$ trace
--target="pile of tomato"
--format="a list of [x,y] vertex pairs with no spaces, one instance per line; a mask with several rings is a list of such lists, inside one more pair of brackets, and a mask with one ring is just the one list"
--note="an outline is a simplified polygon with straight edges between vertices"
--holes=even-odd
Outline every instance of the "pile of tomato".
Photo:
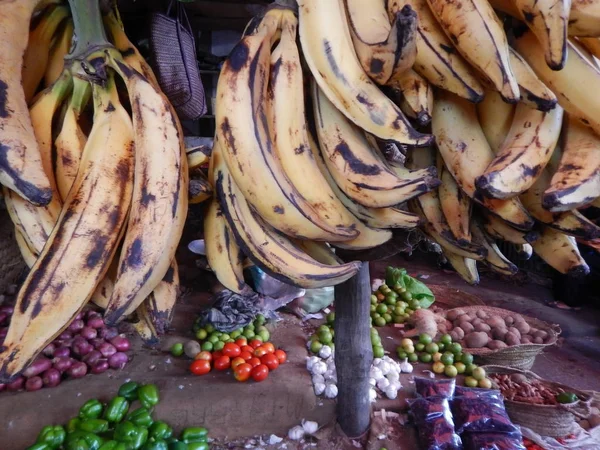
[[269,372],[276,369],[287,360],[287,355],[284,350],[278,349],[270,342],[263,342],[257,339],[253,339],[248,342],[246,338],[240,337],[233,342],[226,343],[222,350],[211,352],[202,350],[195,358],[189,368],[192,373],[198,375],[204,375],[210,372],[213,368],[218,371],[233,370],[233,375],[237,381],[244,382],[251,378],[259,383],[268,377]]

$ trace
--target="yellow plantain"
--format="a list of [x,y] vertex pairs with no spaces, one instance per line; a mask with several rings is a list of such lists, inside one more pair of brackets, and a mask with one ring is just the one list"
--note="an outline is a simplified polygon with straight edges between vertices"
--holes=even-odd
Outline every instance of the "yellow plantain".
[[480,279],[477,267],[476,260],[460,256],[444,248],[443,254],[451,265],[456,271],[468,284],[475,285],[479,284]]
[[159,341],[158,333],[151,320],[149,311],[146,303],[145,302],[138,306],[135,312],[138,320],[133,323],[133,327],[144,343],[149,346],[155,346]]
[[476,179],[476,188],[486,196],[501,199],[513,198],[531,187],[550,159],[560,135],[563,113],[563,109],[559,106],[547,112],[536,110],[523,103],[517,105],[511,128],[496,156],[486,169],[485,173]]
[[471,199],[459,188],[451,174],[444,166],[441,172],[441,184],[438,189],[438,194],[443,214],[454,237],[460,242],[471,242],[470,224],[470,220],[472,205]]
[[502,254],[496,243],[490,238],[485,233],[481,228],[479,223],[477,221],[473,221],[471,225],[473,242],[481,246],[487,250],[487,254],[485,258],[484,262],[492,271],[507,275],[514,275],[519,269]]
[[553,176],[549,186],[543,194],[542,203],[545,208],[553,212],[566,211],[578,208],[589,203],[600,196],[600,137],[594,131],[570,117],[566,117],[563,128],[563,146],[561,159],[557,169]]
[[39,255],[32,251],[23,235],[19,230],[15,228],[15,238],[21,254],[27,266],[30,268],[34,265]]
[[171,263],[171,265],[163,278],[144,302],[149,319],[158,335],[162,335],[166,333],[172,321],[175,304],[179,296],[180,283],[178,266],[175,258]]
[[125,220],[131,201],[134,165],[134,149],[132,125],[128,114],[120,104],[114,83],[110,79],[105,88],[94,87],[95,120],[93,129],[85,148],[80,171],[63,208],[57,224],[19,292],[10,326],[0,354],[0,379],[5,381],[16,376],[33,361],[37,354],[65,328],[83,307],[106,272],[118,244],[119,232],[125,224]]
[[431,120],[434,99],[433,94],[433,89],[427,81],[412,69],[392,78],[387,84],[390,88],[402,95],[402,102],[400,105],[404,112],[410,117],[416,119],[419,124],[423,126],[428,124]]
[[514,117],[515,105],[504,102],[498,92],[494,91],[488,90],[482,102],[477,105],[477,114],[482,130],[491,149],[495,153],[497,153],[509,132]]
[[505,222],[498,218],[490,214],[483,214],[483,227],[488,234],[496,239],[499,239],[516,244],[524,245],[533,242],[539,238],[539,232],[536,230],[525,232],[515,229]]
[[585,38],[581,37],[571,41],[572,42],[576,42],[583,46],[592,56],[596,58],[600,58],[600,38]]
[[293,240],[294,245],[295,245],[307,253],[310,257],[323,264],[334,266],[343,264],[343,262],[334,252],[327,243],[304,240]]
[[594,0],[571,0],[571,6],[569,20],[569,33],[571,36],[592,37],[600,37],[600,3]]
[[111,57],[111,64],[123,79],[127,88],[132,109],[136,151],[135,178],[132,204],[113,292],[105,313],[105,321],[109,324],[114,324],[135,311],[165,275],[173,258],[182,233],[187,213],[188,191],[188,171],[183,138],[179,128],[178,119],[167,99],[141,74],[124,63],[119,57]]
[[186,148],[186,154],[188,162],[188,168],[191,170],[195,169],[209,162],[211,150],[210,148],[204,145],[189,147]]
[[56,40],[51,49],[49,59],[44,76],[44,84],[46,87],[52,85],[61,75],[64,69],[64,58],[70,51],[73,35],[73,21],[68,18],[60,35]]
[[398,107],[380,91],[364,72],[354,50],[342,0],[323,1],[319,0],[299,0],[299,24],[300,40],[305,59],[319,86],[333,104],[358,126],[382,139],[395,141],[405,144],[420,146],[427,145],[432,141],[432,136],[420,133],[414,129]]
[[557,99],[553,92],[540,80],[533,70],[521,56],[511,47],[509,50],[509,60],[514,73],[520,88],[521,102],[541,111],[548,111],[556,107]]
[[535,253],[552,267],[561,273],[576,277],[589,274],[590,270],[587,264],[580,254],[577,244],[573,238],[563,233],[548,227],[543,227],[540,239],[531,244]]
[[193,171],[190,175],[189,185],[188,190],[188,204],[196,204],[201,203],[207,200],[213,196],[213,187],[201,171]]
[[533,249],[532,245],[528,244],[514,244],[515,251],[517,252],[517,255],[520,260],[526,261],[530,259],[533,255]]

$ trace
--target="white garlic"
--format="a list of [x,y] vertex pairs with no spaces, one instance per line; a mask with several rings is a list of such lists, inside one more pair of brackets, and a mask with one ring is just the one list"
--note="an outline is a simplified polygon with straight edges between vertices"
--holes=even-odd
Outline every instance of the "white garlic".
[[325,380],[324,375],[320,374],[314,374],[312,377],[312,381],[313,385],[319,383],[325,383]]
[[318,354],[321,358],[325,359],[330,357],[332,353],[331,349],[332,348],[327,345],[324,345],[320,350]]
[[386,376],[387,379],[391,381],[394,381],[399,379],[399,373],[395,371],[390,371]]
[[393,388],[394,387],[388,387],[384,392],[387,398],[390,399],[396,399],[397,397],[398,390]]
[[328,369],[323,376],[324,376],[325,381],[328,381],[337,382],[337,376],[336,372],[330,369]]
[[312,369],[315,363],[321,360],[316,356],[312,356],[307,358],[306,366],[307,370],[312,371]]
[[369,382],[372,387],[376,386],[377,380],[374,379],[376,378],[369,378]]
[[375,358],[374,360],[373,358],[372,366],[378,367],[379,365],[383,360],[380,358]]
[[316,395],[318,396],[323,394],[326,388],[326,387],[325,383],[315,383],[313,386],[315,394]]
[[305,431],[302,426],[299,425],[292,428],[288,431],[288,437],[292,440],[299,440],[303,438],[305,434]]
[[381,379],[383,376],[382,372],[381,371],[378,367],[371,367],[369,376],[374,379],[377,380]]
[[390,385],[390,383],[388,379],[384,377],[380,378],[382,379],[377,380],[377,388],[378,388],[383,391]]
[[413,366],[409,363],[407,359],[404,359],[402,363],[400,363],[400,368],[403,373],[412,373],[413,370]]
[[337,397],[338,393],[338,389],[336,385],[334,384],[327,384],[325,388],[325,397],[328,398],[333,398]]
[[391,369],[390,364],[385,361],[382,361],[379,365],[378,367],[381,371],[384,376],[388,374],[389,373]]
[[377,392],[374,390],[376,389],[371,388],[369,391],[369,401],[372,402],[376,401],[377,397]]
[[314,434],[318,429],[318,423],[314,421],[306,421],[302,420],[302,426],[306,434]]
[[390,383],[387,389],[389,389],[394,388],[397,392],[401,387],[401,383],[397,380],[395,381],[390,381]]
[[327,365],[325,362],[321,361],[316,361],[318,362],[315,362],[312,368],[312,373],[315,374],[324,374],[327,370]]

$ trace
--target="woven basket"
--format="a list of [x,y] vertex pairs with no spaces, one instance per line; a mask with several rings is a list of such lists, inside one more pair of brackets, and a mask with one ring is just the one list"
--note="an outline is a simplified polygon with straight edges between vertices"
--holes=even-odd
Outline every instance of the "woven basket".
[[[469,348],[467,351],[475,356],[476,362],[481,365],[487,364],[492,365],[506,366],[526,370],[530,369],[533,365],[537,356],[546,348],[555,344],[561,331],[559,325],[552,325],[537,319],[520,314],[528,324],[538,329],[546,331],[550,337],[547,343],[541,344],[523,344],[509,347],[497,350],[493,350],[486,348]],[[467,313],[483,310],[492,316],[497,316],[504,318],[507,316],[516,314],[515,312],[499,308],[484,306],[470,306],[457,308]]]
[[435,285],[429,284],[428,286],[435,296],[435,301],[434,305],[443,309],[450,309],[468,306],[483,306],[486,304],[478,297],[445,285]]
[[[488,374],[511,374],[516,373],[521,374],[530,379],[536,379],[541,381],[549,387],[555,387],[576,394],[580,400],[569,404],[547,405],[537,405],[509,400],[504,400],[505,407],[512,421],[517,424],[526,427],[543,436],[563,437],[571,433],[575,424],[575,417],[586,418],[590,415],[592,398],[590,394],[559,383],[548,381],[543,379],[531,371],[523,370],[500,366],[491,365],[483,367]],[[493,387],[498,388],[493,381]]]

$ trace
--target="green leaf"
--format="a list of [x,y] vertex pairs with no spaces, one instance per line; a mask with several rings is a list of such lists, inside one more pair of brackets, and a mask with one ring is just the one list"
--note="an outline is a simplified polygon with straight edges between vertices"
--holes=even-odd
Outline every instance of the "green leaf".
[[408,292],[410,292],[413,298],[419,301],[421,308],[428,308],[434,303],[435,299],[433,292],[423,283],[412,277],[408,275],[404,275],[403,280],[404,280],[404,284]]

